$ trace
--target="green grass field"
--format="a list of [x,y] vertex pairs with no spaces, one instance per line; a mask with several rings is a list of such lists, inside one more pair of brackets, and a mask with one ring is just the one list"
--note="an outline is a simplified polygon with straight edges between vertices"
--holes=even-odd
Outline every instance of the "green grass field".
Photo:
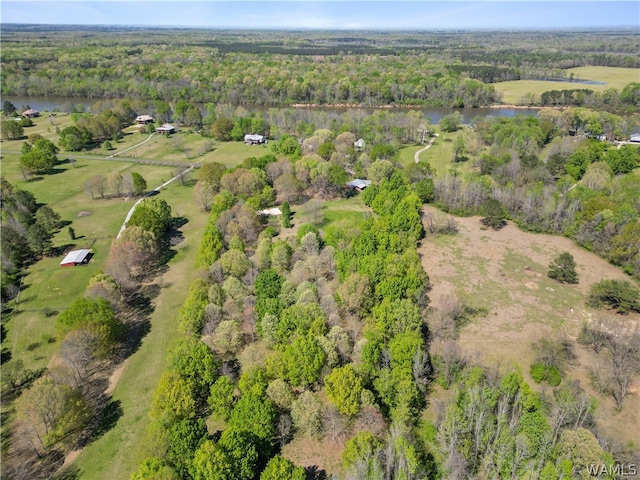
[[[419,157],[421,161],[427,161],[435,172],[437,176],[442,176],[448,173],[452,168],[464,172],[471,170],[472,166],[470,161],[462,162],[454,164],[453,160],[454,156],[453,143],[454,138],[458,135],[462,135],[462,130],[458,130],[458,132],[450,133],[441,132],[439,136],[430,148],[422,152]],[[413,149],[415,147],[409,147],[407,150]]]
[[211,138],[207,138],[186,129],[168,137],[163,135],[154,135],[148,142],[149,134],[139,132],[137,127],[130,127],[125,130],[125,136],[117,142],[112,144],[113,149],[108,151],[97,149],[91,152],[105,156],[115,154],[122,158],[136,158],[165,161],[190,163],[198,160],[209,151],[216,142]]
[[632,82],[640,82],[640,69],[611,67],[604,67],[591,66],[567,69],[567,76],[573,72],[576,79],[600,81],[607,83],[603,85],[589,85],[577,83],[568,83],[548,81],[524,80],[501,82],[493,84],[497,92],[502,93],[502,102],[508,104],[522,104],[525,96],[530,93],[538,96],[546,91],[569,89],[590,89],[596,91],[602,91],[611,88],[615,88],[619,91]]
[[[25,181],[19,169],[19,154],[2,154],[2,175],[16,187],[32,192],[39,203],[47,204],[74,228],[78,239],[71,241],[66,226],[52,239],[55,247],[91,247],[95,254],[88,266],[62,269],[59,265],[62,255],[44,258],[27,269],[18,305],[11,304],[13,311],[2,318],[6,336],[2,346],[11,352],[12,361],[20,359],[27,369],[38,370],[47,366],[58,347],[56,340],[56,314],[82,296],[91,277],[104,268],[110,246],[135,199],[93,199],[85,191],[84,186],[87,179],[97,175],[107,176],[116,171],[122,174],[133,171],[140,173],[147,181],[149,188],[154,188],[173,176],[173,167],[89,158],[78,156],[76,164],[62,163],[55,168],[55,173]],[[170,204],[175,215],[186,216],[190,220],[183,228],[187,240],[178,246],[179,252],[172,261],[172,265],[181,263],[183,257],[189,256],[185,272],[191,276],[195,248],[190,244],[200,240],[205,214],[198,212],[192,198],[192,188],[176,182],[163,189],[159,196]],[[163,290],[163,305],[156,310],[169,324],[175,317],[175,312],[183,300],[187,290],[179,287],[190,282],[167,280],[167,285],[173,283],[177,288]],[[160,343],[156,342],[152,348],[152,355],[159,355],[148,362],[151,367],[160,369],[165,355],[162,342],[170,338],[171,334],[156,333],[152,327],[152,335],[160,336]],[[11,423],[12,407],[11,403],[3,405],[3,435]],[[136,460],[131,460],[124,474],[106,475],[101,478],[127,478]],[[145,371],[150,392],[160,376]],[[150,397],[137,396],[142,405],[150,403]],[[135,379],[132,391],[145,380]],[[82,478],[97,478],[92,473]]]
[[366,215],[371,213],[370,208],[364,204],[361,193],[352,197],[343,199],[331,200],[324,202],[324,219],[323,226],[324,228],[334,222],[346,219],[362,219]]
[[204,163],[216,162],[221,163],[231,168],[241,164],[244,159],[252,157],[260,157],[271,153],[270,145],[255,145],[251,146],[247,145],[243,142],[226,142],[217,145],[213,151],[202,157]]
[[159,296],[153,300],[155,309],[151,316],[151,331],[145,336],[139,349],[127,360],[121,376],[113,393],[113,401],[118,402],[124,413],[111,430],[85,448],[75,464],[79,470],[79,479],[126,479],[135,471],[143,453],[146,428],[150,420],[148,415],[153,392],[165,367],[168,347],[177,334],[176,314],[186,297],[189,285],[198,273],[193,266],[206,220],[207,214],[197,210],[191,198],[191,190],[174,183],[160,195],[190,220],[182,229],[185,239],[177,248],[177,255],[169,262],[169,269],[158,281],[163,287]]
[[[75,230],[77,238],[72,242],[65,225],[53,238],[53,247],[68,248],[83,248],[91,246],[95,254],[90,263],[85,267],[62,269],[59,265],[62,255],[44,258],[27,269],[24,279],[24,291],[20,294],[18,307],[6,323],[7,341],[14,358],[22,359],[26,368],[38,369],[46,366],[55,347],[40,339],[55,336],[55,317],[44,317],[44,309],[59,311],[67,307],[83,294],[90,278],[102,269],[107,258],[111,242],[115,238],[128,211],[135,200],[111,199],[93,199],[84,192],[84,184],[87,178],[100,174],[105,176],[114,171],[122,172],[137,171],[146,178],[150,186],[156,186],[171,176],[172,168],[95,160],[78,160],[75,168],[70,164],[63,164],[57,167],[58,174],[41,176],[34,181],[26,182],[19,171],[17,155],[3,156],[2,165],[3,176],[16,187],[32,192],[39,203],[47,204],[55,211]],[[32,344],[40,342],[39,346],[35,349]]]

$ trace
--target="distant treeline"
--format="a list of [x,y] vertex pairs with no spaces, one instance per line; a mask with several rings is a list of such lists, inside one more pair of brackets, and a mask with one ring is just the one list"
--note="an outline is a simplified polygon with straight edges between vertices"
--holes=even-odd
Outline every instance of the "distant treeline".
[[520,71],[514,68],[490,66],[486,65],[452,65],[447,68],[453,72],[475,79],[482,81],[484,83],[493,83],[505,81],[520,80]]
[[295,104],[422,105],[428,107],[474,107],[495,103],[498,99],[490,83],[525,78],[563,77],[566,68],[584,65],[602,65],[624,67],[640,67],[635,32],[412,32],[236,31],[193,29],[95,28],[3,25],[0,81],[5,95],[56,96],[80,96],[90,98],[123,98],[279,106]]

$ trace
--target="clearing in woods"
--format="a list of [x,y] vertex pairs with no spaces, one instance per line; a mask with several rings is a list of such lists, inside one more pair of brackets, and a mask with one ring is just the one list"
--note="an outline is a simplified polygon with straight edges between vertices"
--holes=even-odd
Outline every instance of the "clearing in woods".
[[494,83],[496,92],[502,93],[502,101],[506,104],[525,104],[524,98],[527,93],[539,95],[547,91],[560,90],[587,89],[600,92],[614,87],[620,92],[627,84],[640,81],[640,69],[632,68],[590,66],[566,69],[567,75],[573,73],[576,79],[597,81],[605,83],[601,85],[596,85],[573,82],[566,82],[531,80],[519,80]]
[[[460,331],[458,343],[469,357],[486,365],[497,364],[503,367],[518,366],[531,386],[535,385],[529,375],[529,366],[536,356],[530,345],[540,338],[568,338],[575,341],[582,323],[602,314],[585,306],[585,299],[592,284],[604,279],[630,280],[621,270],[567,238],[559,236],[531,233],[520,230],[511,222],[500,231],[489,230],[480,223],[480,217],[454,218],[460,228],[458,235],[448,236],[427,235],[417,250],[433,286],[429,294],[432,306],[437,309],[444,295],[455,295],[465,304],[475,308],[486,308],[487,314],[474,319]],[[640,404],[637,387],[625,401],[622,412],[615,412],[613,401],[600,395],[597,416],[603,429],[613,437],[619,438],[624,430],[629,441],[640,441],[638,432],[624,428],[624,424],[637,424],[640,414]],[[547,277],[548,265],[560,252],[570,252],[576,261],[579,278],[579,285],[563,285]],[[569,369],[567,377],[578,381],[588,393],[595,396],[588,376],[589,368],[596,358],[576,343],[575,350],[580,364]],[[625,316],[615,315],[616,320],[639,326],[640,314],[630,314]],[[431,206],[425,206],[423,214],[447,217],[445,213]],[[435,341],[431,352],[438,353],[439,345]]]

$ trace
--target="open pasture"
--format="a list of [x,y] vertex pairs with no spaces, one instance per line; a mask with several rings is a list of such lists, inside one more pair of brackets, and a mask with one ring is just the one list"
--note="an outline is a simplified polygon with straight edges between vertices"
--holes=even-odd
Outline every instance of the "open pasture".
[[602,91],[615,87],[619,92],[628,84],[632,82],[640,82],[640,69],[612,67],[598,67],[590,66],[567,69],[567,76],[573,73],[576,79],[604,82],[604,85],[594,85],[578,83],[549,81],[527,80],[520,80],[497,83],[493,84],[497,92],[502,93],[502,102],[506,104],[524,104],[526,94],[533,94],[538,96],[547,91],[556,90],[588,89],[596,91]]
[[[636,395],[629,397],[622,412],[616,412],[611,398],[604,398],[592,389],[588,374],[591,367],[596,360],[592,354],[575,343],[581,324],[595,320],[606,312],[586,308],[585,301],[591,285],[603,279],[629,280],[627,276],[619,269],[565,237],[524,232],[511,223],[499,231],[484,228],[479,217],[454,217],[460,232],[453,236],[426,236],[418,250],[432,285],[429,295],[433,307],[438,308],[444,296],[453,295],[470,307],[487,310],[486,315],[477,317],[461,329],[458,343],[470,358],[488,365],[498,365],[502,368],[518,368],[531,385],[535,385],[529,375],[529,367],[536,356],[531,344],[541,338],[559,338],[572,340],[580,362],[568,372],[566,381],[579,380],[580,385],[599,400],[598,416],[609,435],[619,438],[625,424],[637,421],[640,404]],[[560,253],[567,251],[576,259],[579,285],[562,284],[547,277],[548,265]],[[616,320],[640,326],[640,314],[630,314],[625,316],[615,315]],[[423,213],[438,216],[448,216],[434,207],[426,206]],[[633,440],[636,433],[627,431],[623,440]],[[439,342],[434,342],[432,351],[438,354]]]

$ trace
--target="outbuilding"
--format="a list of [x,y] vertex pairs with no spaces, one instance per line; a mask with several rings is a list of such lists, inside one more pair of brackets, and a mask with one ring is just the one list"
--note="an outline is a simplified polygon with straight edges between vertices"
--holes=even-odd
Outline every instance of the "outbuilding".
[[38,117],[40,116],[40,112],[34,109],[28,109],[22,113],[22,116],[26,118],[33,118]]
[[164,134],[169,135],[175,133],[176,131],[175,127],[170,124],[166,123],[160,127],[156,128],[156,132],[160,134]]
[[347,183],[346,186],[351,189],[355,189],[356,190],[361,191],[368,187],[372,183],[370,180],[362,179],[356,179]]
[[244,142],[248,145],[264,144],[268,142],[265,136],[257,134],[248,134],[244,136]]
[[274,208],[270,208],[258,211],[257,213],[261,215],[271,216],[282,215],[282,213],[281,209],[277,207],[272,207]]
[[88,249],[82,249],[78,250],[74,250],[68,253],[60,263],[60,267],[71,267],[79,265],[83,265],[87,264],[91,256],[91,251]]
[[137,116],[135,120],[138,125],[143,125],[154,122],[155,121],[154,117],[144,114],[146,115],[141,115]]

